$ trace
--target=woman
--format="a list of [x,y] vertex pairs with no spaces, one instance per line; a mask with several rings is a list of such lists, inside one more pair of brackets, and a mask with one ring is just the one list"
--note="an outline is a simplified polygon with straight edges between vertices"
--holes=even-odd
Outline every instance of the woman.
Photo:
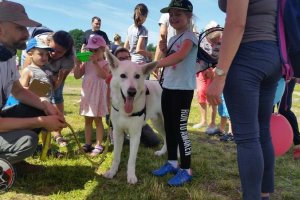
[[124,46],[126,48],[129,50],[131,55],[132,61],[141,64],[146,63],[147,61],[152,59],[152,53],[146,50],[147,46],[148,38],[148,31],[143,25],[146,20],[148,13],[148,9],[146,5],[141,3],[135,6],[133,20],[134,18],[134,24],[132,25],[128,28],[127,37]]
[[209,103],[217,105],[221,102],[221,94],[224,88],[224,93],[225,99],[232,122],[232,127],[237,148],[237,156],[239,171],[243,193],[243,199],[248,200],[269,199],[269,193],[274,192],[274,152],[270,134],[270,119],[272,111],[272,105],[278,80],[281,76],[281,70],[278,46],[277,47],[276,27],[277,1],[271,0],[219,0],[219,5],[222,10],[226,12],[226,20],[222,40],[222,44],[220,52],[219,62],[214,70],[215,76],[207,92]]
[[[57,76],[58,83],[58,87],[55,89],[53,94],[51,98],[51,103],[55,104],[56,107],[64,114],[64,108],[63,89],[65,80],[68,75],[71,71],[74,66],[74,57],[73,48],[74,44],[73,40],[71,36],[68,32],[64,31],[56,31],[50,38],[49,45],[54,51],[50,53],[49,67],[50,67],[53,74]],[[67,145],[67,141],[63,138],[60,132],[53,133],[53,135],[56,142],[62,147]]]

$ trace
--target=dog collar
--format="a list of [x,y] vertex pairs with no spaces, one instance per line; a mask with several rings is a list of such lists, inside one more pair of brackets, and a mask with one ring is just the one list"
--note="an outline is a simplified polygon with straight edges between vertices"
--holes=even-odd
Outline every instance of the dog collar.
[[[141,115],[145,114],[144,119],[145,121],[146,117],[146,103],[144,107],[141,111],[133,113],[129,116],[131,117],[138,116],[143,116]],[[112,108],[116,111],[119,112],[119,110],[112,105],[114,104],[111,104]],[[149,95],[150,93],[148,88],[146,88],[146,95]],[[121,89],[121,91],[122,97],[125,102],[125,96],[122,91]]]

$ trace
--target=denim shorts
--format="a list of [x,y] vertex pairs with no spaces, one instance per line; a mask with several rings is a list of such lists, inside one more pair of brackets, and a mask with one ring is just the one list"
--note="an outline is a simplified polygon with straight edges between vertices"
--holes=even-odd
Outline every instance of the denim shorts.
[[60,104],[64,102],[63,95],[64,81],[58,88],[54,90],[52,95],[50,99],[50,102],[53,104]]

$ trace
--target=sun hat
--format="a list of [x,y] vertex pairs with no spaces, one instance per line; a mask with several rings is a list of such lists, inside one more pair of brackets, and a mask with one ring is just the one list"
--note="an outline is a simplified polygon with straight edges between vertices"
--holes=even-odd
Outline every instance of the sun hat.
[[28,52],[32,49],[34,48],[38,48],[45,49],[49,51],[53,51],[53,49],[44,43],[41,39],[37,38],[33,38],[29,40],[27,44],[26,52]]
[[211,21],[205,26],[204,30],[207,30],[211,28],[218,27],[219,25],[217,22],[212,20],[213,21]]
[[95,35],[97,34],[93,35],[88,39],[88,42],[86,46],[85,45],[85,49],[96,49],[100,47],[106,47],[106,43],[103,37],[99,35]]
[[188,0],[172,0],[169,5],[169,6],[164,8],[159,11],[162,13],[168,13],[171,8],[174,8],[187,11],[189,12],[193,12],[193,7],[192,3]]
[[33,20],[29,19],[29,18],[24,8],[24,6],[18,3],[9,1],[3,1],[0,1],[0,21],[3,21],[12,22],[22,26],[29,27],[36,27],[41,26],[41,24]]

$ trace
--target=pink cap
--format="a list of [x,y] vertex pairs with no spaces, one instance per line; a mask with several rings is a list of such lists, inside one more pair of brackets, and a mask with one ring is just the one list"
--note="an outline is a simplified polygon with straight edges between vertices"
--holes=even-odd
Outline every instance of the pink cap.
[[85,49],[96,49],[100,47],[106,47],[106,43],[103,37],[99,35],[93,35],[89,38],[88,43],[85,47]]

